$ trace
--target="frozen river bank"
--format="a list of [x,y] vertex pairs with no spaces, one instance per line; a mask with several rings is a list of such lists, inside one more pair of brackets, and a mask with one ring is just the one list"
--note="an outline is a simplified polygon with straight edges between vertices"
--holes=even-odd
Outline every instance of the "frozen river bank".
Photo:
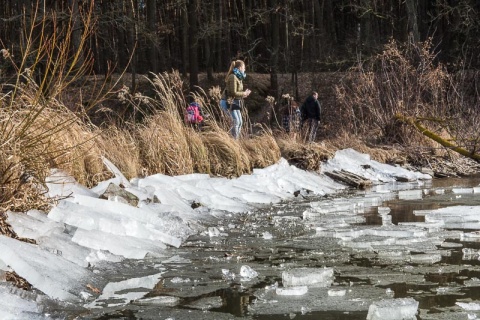
[[[108,182],[91,191],[78,186],[60,190],[52,186],[52,195],[73,192],[74,198],[62,202],[46,216],[31,212],[26,216],[9,215],[9,221],[20,235],[37,239],[38,247],[1,238],[3,270],[14,270],[33,284],[37,291],[25,293],[4,283],[0,287],[2,311],[9,318],[65,318],[106,319],[110,318],[141,319],[231,319],[237,317],[255,319],[354,319],[379,319],[388,313],[392,320],[403,314],[413,319],[465,319],[475,317],[480,307],[476,293],[480,282],[478,272],[478,226],[480,220],[478,180],[459,180],[443,186],[425,176],[372,162],[366,156],[347,151],[325,165],[324,169],[343,168],[359,173],[377,182],[370,190],[352,193],[325,176],[304,172],[283,163],[234,180],[211,179],[203,175],[179,177],[152,176],[136,181],[123,181],[120,173],[114,183],[137,195],[139,202],[136,207],[124,203],[118,193],[106,201],[97,198],[107,190]],[[395,175],[402,175],[410,183],[396,183]]]

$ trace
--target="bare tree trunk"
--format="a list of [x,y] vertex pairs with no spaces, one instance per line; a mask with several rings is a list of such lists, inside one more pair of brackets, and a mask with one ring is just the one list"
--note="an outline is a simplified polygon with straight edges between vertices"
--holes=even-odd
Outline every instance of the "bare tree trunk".
[[[270,16],[271,22],[270,34],[271,36],[271,47],[270,66],[271,86],[270,90],[273,97],[278,101],[279,97],[278,86],[278,65],[279,43],[279,16],[276,10],[272,10],[271,17]],[[277,5],[277,0],[269,0],[268,3],[270,8],[275,8]]]
[[417,4],[416,0],[406,0],[406,5],[408,20],[408,32],[412,34],[414,42],[418,42],[420,41],[420,37],[418,25],[417,12]]
[[185,77],[188,75],[188,71],[189,47],[189,31],[188,10],[186,2],[182,10],[182,33],[181,37],[182,37],[181,41],[182,47],[182,55],[181,59],[182,63],[182,68],[181,68],[183,76]]
[[149,41],[147,42],[149,47],[148,50],[148,58],[150,66],[150,71],[156,74],[158,71],[158,66],[156,44],[157,43],[156,38],[156,0],[148,0],[146,9],[147,15],[147,23],[149,34]]
[[190,46],[189,50],[190,74],[190,87],[193,92],[196,86],[198,86],[199,82],[198,77],[199,70],[198,59],[198,44],[199,40],[198,33],[198,23],[197,18],[198,14],[199,6],[198,0],[189,0],[188,9],[189,24]]
[[134,92],[136,91],[136,71],[137,65],[136,60],[136,52],[135,54],[137,44],[136,33],[136,16],[135,12],[136,8],[136,1],[130,0],[131,6],[126,8],[127,10],[127,15],[129,23],[128,22],[127,28],[128,38],[129,52],[131,56],[130,68],[131,74],[131,91]]
[[[69,0],[69,6],[72,17],[72,36],[73,54],[75,55],[80,49],[81,44],[82,28],[81,24],[79,8],[78,4],[78,0]],[[82,53],[78,55],[78,60],[77,65],[82,66],[84,62],[83,54]]]

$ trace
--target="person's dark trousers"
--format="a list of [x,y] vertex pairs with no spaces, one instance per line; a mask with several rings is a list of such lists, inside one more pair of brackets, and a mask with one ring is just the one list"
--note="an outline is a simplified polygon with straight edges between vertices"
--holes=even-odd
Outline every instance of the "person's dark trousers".
[[307,142],[313,142],[315,141],[318,127],[318,120],[317,120],[313,118],[308,118],[303,122],[302,126],[305,133],[305,138]]

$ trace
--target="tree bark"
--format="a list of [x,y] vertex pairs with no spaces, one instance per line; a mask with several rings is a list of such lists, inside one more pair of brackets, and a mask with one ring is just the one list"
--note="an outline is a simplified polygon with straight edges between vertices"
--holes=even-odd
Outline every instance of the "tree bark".
[[198,76],[199,71],[198,58],[198,45],[199,41],[198,32],[198,23],[197,18],[199,7],[198,0],[189,0],[188,6],[189,28],[189,46],[190,78],[190,89],[194,92],[196,85],[197,87],[199,83]]
[[412,35],[414,43],[415,42],[419,42],[420,40],[420,35],[418,26],[417,9],[417,4],[416,0],[406,0],[406,5],[408,21],[408,32]]
[[156,0],[148,0],[146,5],[147,19],[147,25],[148,31],[149,41],[147,41],[148,45],[148,54],[149,68],[151,72],[155,74],[158,72],[157,49],[156,50],[157,45],[156,26]]
[[279,18],[277,4],[278,6],[277,0],[269,0],[268,3],[270,8],[272,8],[272,12],[270,17],[271,21],[271,26],[270,30],[271,42],[270,50],[271,54],[270,59],[270,75],[271,79],[270,90],[271,94],[277,102],[279,100],[278,83],[278,65],[279,43]]

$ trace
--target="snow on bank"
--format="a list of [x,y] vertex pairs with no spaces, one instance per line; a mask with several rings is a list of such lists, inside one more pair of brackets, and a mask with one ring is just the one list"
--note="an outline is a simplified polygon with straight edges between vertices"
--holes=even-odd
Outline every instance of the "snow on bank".
[[[293,199],[298,192],[320,195],[332,194],[346,188],[323,174],[304,171],[290,165],[283,158],[276,164],[263,169],[255,169],[252,174],[233,179],[213,177],[203,174],[194,174],[172,177],[159,174],[128,181],[112,163],[104,159],[106,166],[115,174],[114,178],[103,182],[90,190],[58,170],[53,170],[47,182],[49,196],[59,199],[59,203],[46,216],[36,211],[30,211],[26,214],[8,213],[8,221],[20,237],[27,237],[37,240],[38,245],[31,245],[5,237],[0,237],[0,270],[13,270],[51,298],[68,301],[89,300],[90,296],[85,290],[95,278],[86,266],[96,264],[100,261],[119,261],[124,258],[141,259],[148,255],[168,256],[168,246],[179,247],[186,238],[203,230],[202,222],[212,216],[220,217],[227,212],[238,213]],[[337,152],[336,157],[323,165],[322,172],[333,170],[345,170],[378,182],[393,181],[398,177],[414,180],[432,178],[427,175],[408,171],[401,168],[386,165],[370,160],[369,156],[349,149]],[[138,206],[133,206],[119,195],[101,197],[111,184],[121,187],[138,198]]]
[[360,153],[352,149],[344,149],[336,152],[334,158],[329,160],[324,164],[322,166],[321,173],[345,170],[358,175],[374,182],[391,182],[401,180],[406,181],[425,180],[433,178],[429,175],[418,172],[409,171],[398,166],[393,166],[381,163],[371,159],[369,155]]

